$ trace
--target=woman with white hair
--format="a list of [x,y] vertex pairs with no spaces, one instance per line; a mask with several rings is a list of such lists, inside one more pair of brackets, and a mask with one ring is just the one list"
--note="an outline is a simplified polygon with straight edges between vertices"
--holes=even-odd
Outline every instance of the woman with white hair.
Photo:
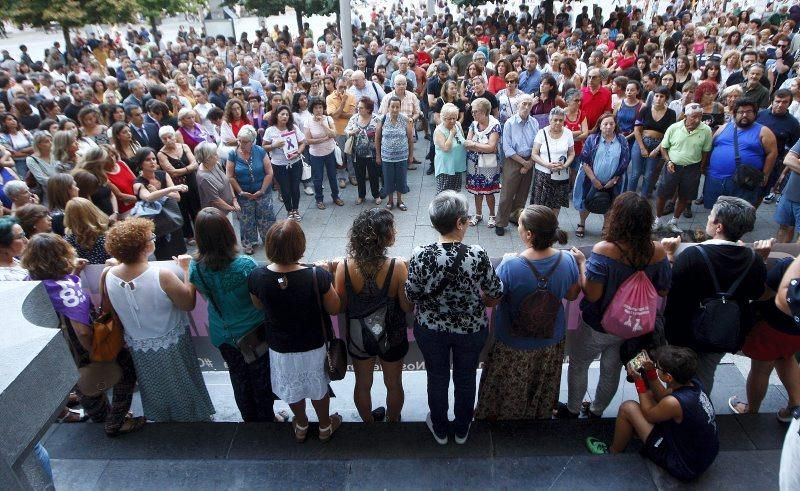
[[471,104],[473,120],[469,128],[468,136],[464,145],[468,152],[467,157],[467,180],[466,188],[468,192],[474,195],[475,207],[475,214],[469,220],[470,226],[475,226],[483,219],[481,215],[484,195],[486,198],[489,214],[487,225],[490,229],[495,227],[495,194],[500,193],[501,168],[499,164],[498,152],[501,130],[501,126],[498,120],[491,115],[492,107],[490,101],[485,98],[481,97],[474,100]]
[[238,144],[237,148],[229,153],[226,163],[226,173],[233,188],[234,193],[240,200],[241,211],[238,216],[240,224],[240,235],[244,253],[252,255],[260,237],[265,244],[268,229],[275,223],[275,217],[272,201],[272,190],[273,172],[270,158],[265,149],[255,144],[257,133],[256,129],[251,125],[245,125],[239,131],[237,138]]
[[159,128],[159,137],[164,145],[158,153],[159,166],[170,175],[175,185],[186,184],[187,192],[182,193],[179,203],[183,222],[183,235],[189,245],[194,245],[193,223],[200,209],[200,200],[197,188],[196,173],[199,166],[194,157],[188,145],[177,141],[177,133],[172,126],[166,125]]
[[566,114],[563,108],[555,107],[549,113],[549,125],[539,130],[534,140],[531,157],[535,164],[534,188],[530,204],[548,206],[558,215],[560,208],[569,206],[569,195],[570,191],[569,176],[569,169],[575,157],[573,136],[571,130],[564,131],[564,125]]
[[440,112],[440,123],[434,131],[434,143],[435,147],[434,162],[436,181],[436,195],[447,189],[460,192],[462,185],[463,175],[466,170],[466,150],[464,146],[465,138],[459,120],[460,110],[454,103],[445,103]]
[[178,113],[178,118],[179,125],[178,132],[181,136],[184,144],[186,144],[193,153],[196,147],[203,142],[214,142],[214,138],[199,124],[196,121],[197,116],[194,110],[190,108],[183,108]]
[[39,200],[33,193],[31,193],[26,183],[20,180],[7,180],[3,186],[2,191],[5,196],[11,201],[11,210],[13,211],[27,204],[38,204]]
[[240,212],[241,210],[229,179],[224,170],[219,164],[216,144],[203,142],[196,146],[194,153],[195,159],[200,166],[197,172],[197,183],[200,201],[200,208],[213,207],[222,211],[227,214],[231,212]]

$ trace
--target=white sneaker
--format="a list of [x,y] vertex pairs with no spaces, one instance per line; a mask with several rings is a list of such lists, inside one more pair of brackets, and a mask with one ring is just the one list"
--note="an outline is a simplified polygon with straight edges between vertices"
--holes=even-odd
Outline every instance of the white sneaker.
[[668,230],[673,233],[677,233],[679,234],[683,232],[683,231],[678,225],[677,219],[673,217],[667,224],[667,230]]
[[433,436],[436,442],[441,445],[446,445],[448,442],[448,436],[446,435],[442,437],[436,434],[434,430],[430,411],[426,418],[426,424],[428,428]]
[[305,194],[310,196],[315,194],[313,187],[309,186],[308,186],[304,188],[304,190]]
[[656,217],[652,225],[652,231],[655,232],[660,230],[663,229],[663,225],[664,226],[659,217]]
[[461,437],[457,434],[455,434],[454,439],[456,444],[462,445],[466,443],[469,437],[469,432],[471,428],[471,423],[466,433],[463,437]]

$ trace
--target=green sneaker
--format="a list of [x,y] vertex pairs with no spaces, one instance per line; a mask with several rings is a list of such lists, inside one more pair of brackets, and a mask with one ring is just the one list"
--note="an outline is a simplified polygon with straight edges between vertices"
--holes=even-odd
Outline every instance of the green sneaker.
[[608,447],[605,443],[598,439],[594,437],[589,437],[585,440],[588,451],[595,455],[603,455],[609,453]]

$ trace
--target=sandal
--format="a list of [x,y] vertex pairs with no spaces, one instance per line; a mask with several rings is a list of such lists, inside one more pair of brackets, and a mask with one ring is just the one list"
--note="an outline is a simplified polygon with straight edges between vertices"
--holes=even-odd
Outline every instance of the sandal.
[[391,202],[388,202],[385,206],[387,210],[392,210],[394,206],[395,205]]
[[487,224],[488,229],[489,228],[493,228],[497,225],[496,224],[495,216],[489,216]]
[[81,423],[86,421],[90,418],[83,409],[71,409],[67,407],[64,407],[63,411],[56,420],[56,422],[61,423]]
[[303,426],[298,425],[296,421],[292,421],[292,425],[295,441],[298,443],[305,443],[309,426],[308,422]]
[[325,204],[322,202],[318,202],[317,201],[316,206],[319,210],[325,210],[326,208]]
[[589,452],[595,455],[604,455],[609,453],[607,444],[598,439],[594,437],[587,437],[585,441],[587,448]]
[[402,211],[407,211],[407,206],[402,202],[401,202],[396,206]]
[[585,235],[585,225],[580,225],[580,224],[576,226],[575,236],[578,238],[583,238]]
[[475,226],[482,221],[482,215],[473,215],[469,220],[470,227],[471,226]]
[[70,408],[76,407],[76,406],[80,405],[80,399],[76,392],[71,392],[67,400],[66,406]]
[[123,421],[119,428],[113,431],[106,431],[106,436],[111,437],[115,437],[124,434],[132,433],[141,429],[145,426],[146,420],[144,416],[134,417],[128,415]]
[[733,396],[728,399],[728,405],[731,411],[735,414],[745,414],[749,412],[749,405],[739,400],[738,396]]
[[334,203],[338,206],[344,206],[345,203],[344,202],[341,198],[336,198],[334,201]]
[[338,413],[334,413],[330,418],[331,422],[329,426],[325,428],[320,427],[319,432],[319,438],[321,442],[325,443],[330,441],[337,429],[341,426],[342,422],[342,417]]
[[777,420],[783,423],[790,423],[794,418],[796,413],[800,413],[800,406],[795,406],[793,407],[788,407],[780,409],[776,414]]

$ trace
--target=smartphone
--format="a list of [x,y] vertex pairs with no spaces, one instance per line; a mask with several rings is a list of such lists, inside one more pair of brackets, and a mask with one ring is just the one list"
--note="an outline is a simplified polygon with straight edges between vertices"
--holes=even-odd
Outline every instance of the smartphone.
[[627,367],[632,370],[638,372],[642,372],[644,363],[648,361],[652,361],[649,356],[646,350],[643,350],[627,363]]

